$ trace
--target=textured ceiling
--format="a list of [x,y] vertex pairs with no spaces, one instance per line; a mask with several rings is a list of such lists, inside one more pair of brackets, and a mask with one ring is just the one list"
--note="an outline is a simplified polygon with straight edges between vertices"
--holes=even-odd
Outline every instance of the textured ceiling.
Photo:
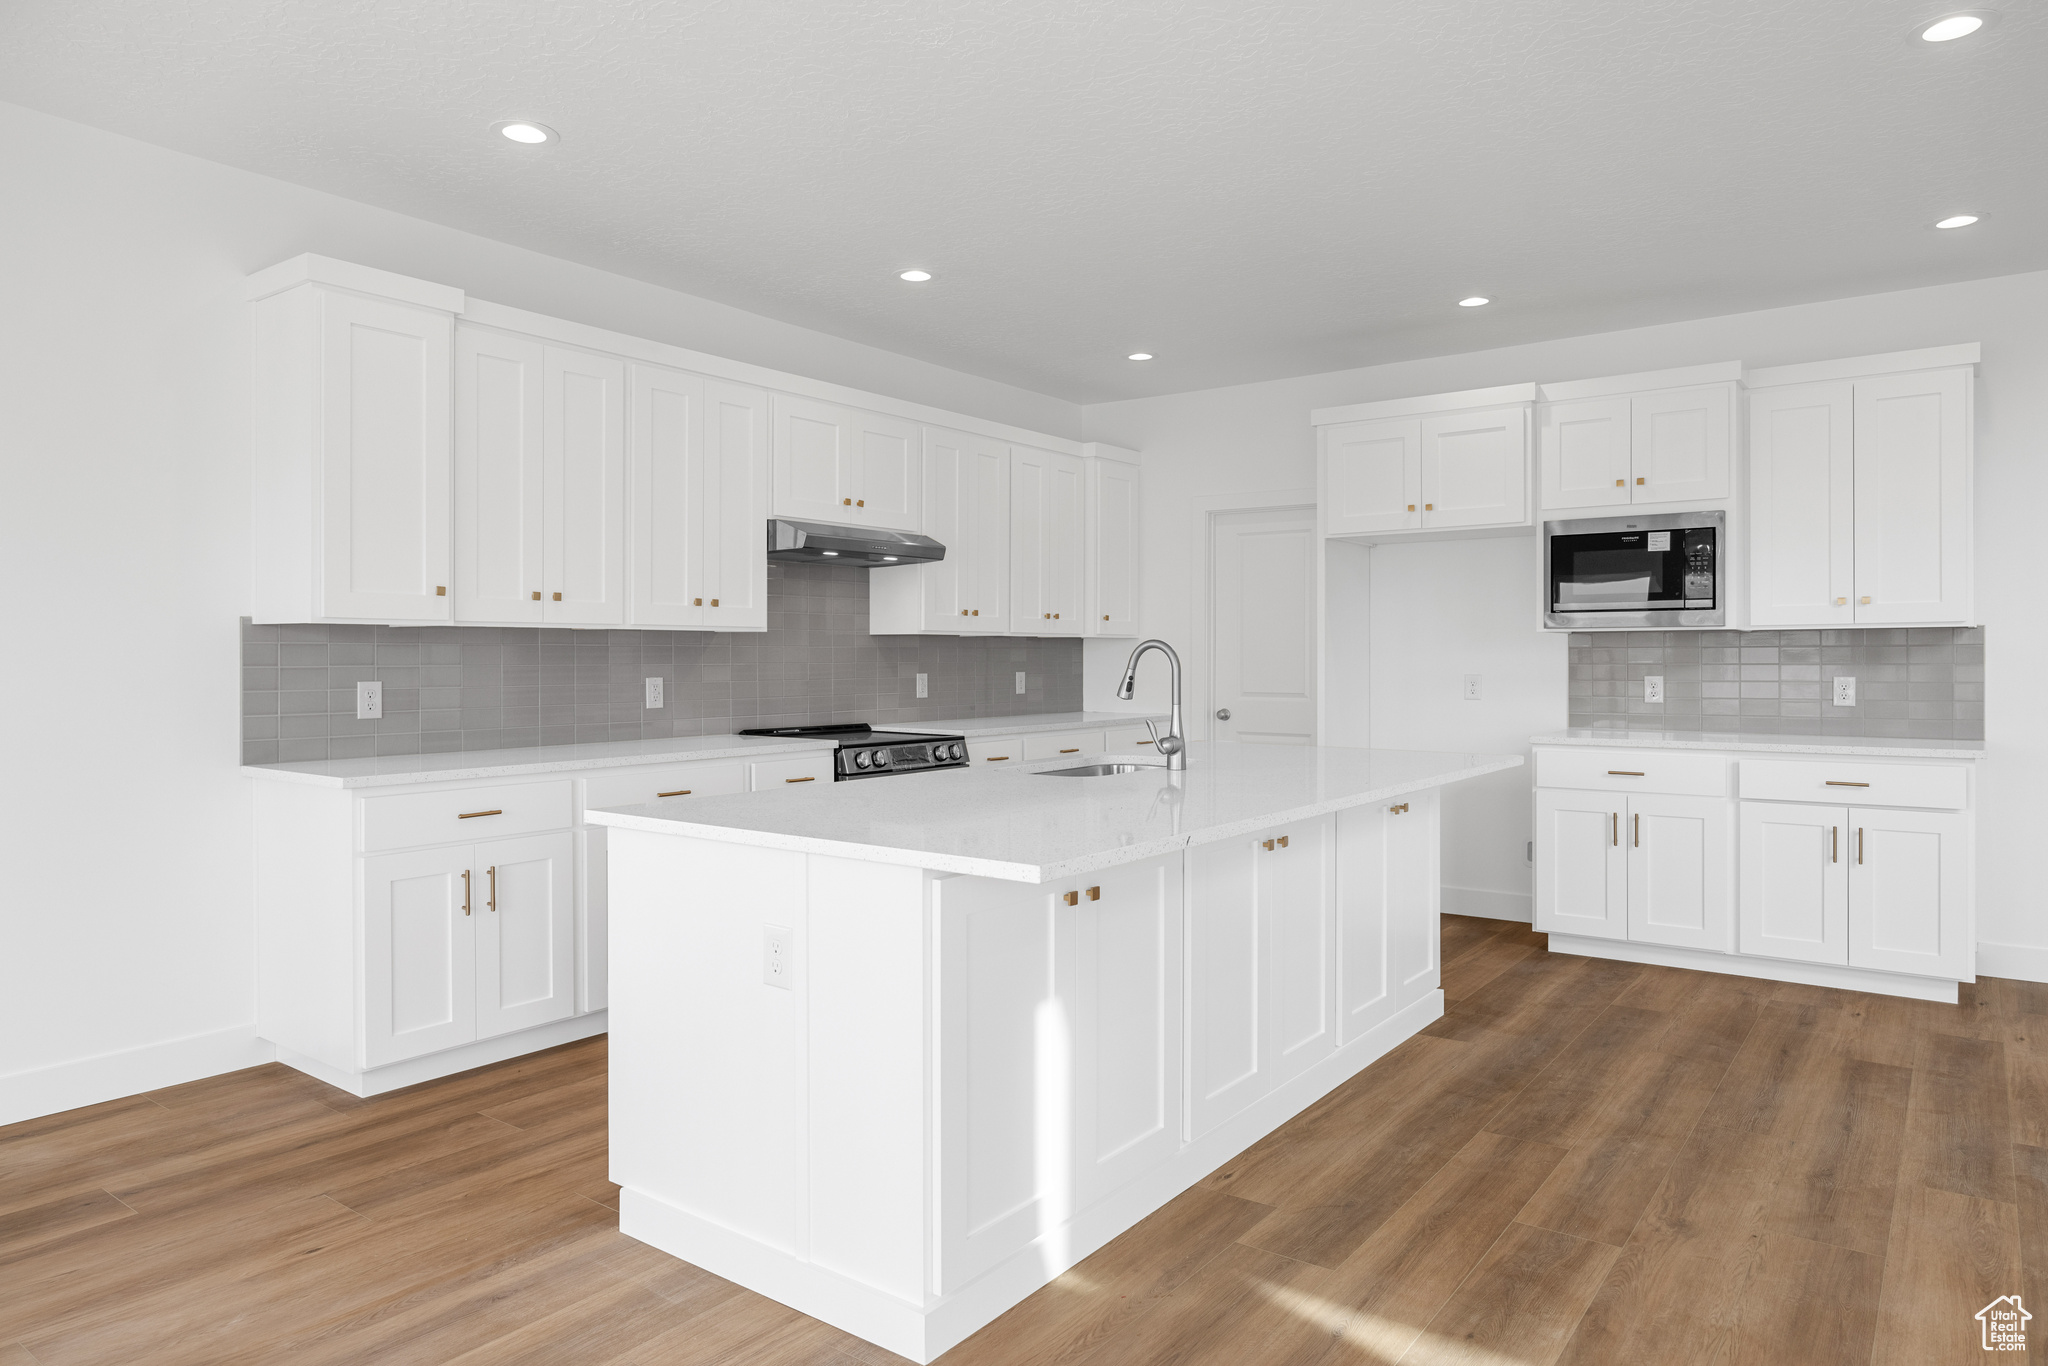
[[[0,99],[1079,402],[1182,390],[2048,266],[2048,23],[2040,0],[2016,0],[1980,37],[1936,48],[1909,39],[1912,23],[1943,9],[1893,0],[1406,0],[980,0],[502,3],[373,0],[11,0],[0,12]],[[488,132],[513,116],[554,125],[559,144],[522,149]],[[1957,210],[1987,214],[1978,228],[1937,234],[1931,221]],[[914,264],[939,277],[921,288],[893,279]],[[1485,310],[1454,307],[1472,292],[1498,300]]]

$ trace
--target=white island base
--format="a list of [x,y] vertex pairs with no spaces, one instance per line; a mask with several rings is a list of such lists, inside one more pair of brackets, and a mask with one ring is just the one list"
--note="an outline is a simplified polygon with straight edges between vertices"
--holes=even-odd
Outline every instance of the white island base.
[[[1201,745],[1213,769],[1071,781],[1024,772],[927,775],[733,804],[659,804],[591,815],[611,829],[611,1176],[621,1187],[621,1230],[667,1252],[921,1363],[955,1345],[1439,1016],[1437,784],[1514,764],[1512,758],[1292,750],[1279,760]],[[1235,761],[1254,778],[1319,756],[1260,828],[1217,791]]]

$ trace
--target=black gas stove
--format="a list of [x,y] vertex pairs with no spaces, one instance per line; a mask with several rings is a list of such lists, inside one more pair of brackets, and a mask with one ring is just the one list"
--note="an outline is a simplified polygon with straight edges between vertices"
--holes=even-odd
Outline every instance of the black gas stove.
[[967,766],[966,742],[962,736],[876,729],[864,724],[798,726],[741,730],[742,735],[825,740],[836,744],[835,782]]

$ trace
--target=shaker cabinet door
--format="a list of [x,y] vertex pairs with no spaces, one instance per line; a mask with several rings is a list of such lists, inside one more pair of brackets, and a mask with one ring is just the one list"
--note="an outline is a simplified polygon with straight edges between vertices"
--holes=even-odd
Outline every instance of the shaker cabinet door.
[[1436,529],[1523,523],[1528,519],[1528,409],[1519,406],[1435,415],[1422,418],[1420,481],[1423,501],[1422,526]]
[[537,340],[458,324],[456,331],[454,454],[455,565],[454,611],[457,622],[534,623],[543,621],[544,539],[543,415],[545,346]]
[[1855,966],[1966,980],[1975,975],[1974,934],[1970,913],[1971,850],[1969,817],[1963,813],[1856,808],[1847,812],[1844,853],[1849,889],[1848,962]]
[[1421,528],[1421,465],[1422,421],[1416,418],[1389,418],[1339,424],[1320,429],[1324,466],[1325,534],[1333,536]]
[[616,625],[625,621],[625,366],[618,359],[548,346],[545,358],[546,395],[544,444],[546,582],[543,602],[544,620],[551,624]]
[[1855,381],[1854,586],[1855,621],[1860,625],[1964,623],[1971,617],[1971,496],[1968,449],[1970,373],[1953,369]]
[[1756,626],[1849,624],[1855,620],[1851,596],[1855,578],[1854,515],[1856,483],[1852,385],[1846,380],[1760,389],[1750,395],[1750,620]]
[[1624,397],[1555,402],[1543,406],[1539,437],[1543,507],[1547,509],[1623,505],[1631,502],[1630,464],[1630,403]]
[[656,366],[635,363],[631,371],[630,479],[633,539],[630,592],[630,622],[648,626],[695,626],[705,623],[709,597],[704,530],[709,517],[704,432],[705,380],[695,375]]
[[472,920],[475,926],[476,1037],[485,1038],[569,1017],[575,1013],[574,956],[573,835],[568,831],[477,844],[472,857]]
[[1537,800],[1535,928],[1542,931],[1618,939],[1627,938],[1627,858],[1621,832],[1625,803],[1623,797],[1599,792],[1539,788]]
[[364,1067],[376,1067],[471,1042],[477,1038],[476,977],[474,969],[475,913],[484,904],[473,882],[469,846],[370,857],[363,861]]
[[1846,810],[1841,807],[1745,801],[1739,804],[1740,923],[1739,948],[1742,953],[1838,965],[1848,963],[1849,878],[1852,835]]
[[769,403],[766,391],[718,380],[707,380],[704,389],[703,465],[700,576],[703,591],[691,595],[705,599],[703,624],[715,630],[765,630],[767,625],[765,528],[769,503]]
[[1732,948],[1732,810],[1726,798],[1647,794],[1628,798],[1624,832],[1628,868],[1628,937],[1633,941],[1726,952]]
[[1732,442],[1731,433],[1735,389],[1732,383],[1701,386],[1636,396],[1630,399],[1631,451],[1629,492],[1634,503],[1719,499],[1729,495]]

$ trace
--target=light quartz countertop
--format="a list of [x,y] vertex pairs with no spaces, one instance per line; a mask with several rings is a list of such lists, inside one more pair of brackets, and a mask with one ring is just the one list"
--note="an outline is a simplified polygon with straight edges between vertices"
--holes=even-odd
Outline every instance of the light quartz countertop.
[[1185,772],[1170,774],[1151,755],[1097,756],[1097,760],[1149,763],[1142,772],[1093,778],[1046,776],[1043,770],[1071,766],[1072,759],[986,770],[945,770],[906,777],[728,797],[679,799],[587,812],[593,824],[1032,883],[1049,882],[1520,766],[1521,756],[1194,742]]
[[[646,740],[242,766],[245,776],[329,787],[360,788],[518,777],[674,761],[762,757],[779,753],[814,752],[835,747],[830,740],[726,734]],[[1165,723],[1164,713],[1072,712],[922,723],[893,722],[877,727],[881,730],[958,734],[965,738],[1142,724],[1148,719]]]
[[1531,737],[1533,744],[1631,748],[1692,749],[1886,758],[1981,759],[1985,753],[1983,741],[1946,741],[1809,735],[1654,731],[1621,731],[1586,728],[1575,728]]
[[315,761],[243,766],[245,776],[329,787],[359,788],[539,775],[673,761],[768,757],[779,754],[814,752],[834,748],[830,740],[710,735],[691,737],[385,757]]

